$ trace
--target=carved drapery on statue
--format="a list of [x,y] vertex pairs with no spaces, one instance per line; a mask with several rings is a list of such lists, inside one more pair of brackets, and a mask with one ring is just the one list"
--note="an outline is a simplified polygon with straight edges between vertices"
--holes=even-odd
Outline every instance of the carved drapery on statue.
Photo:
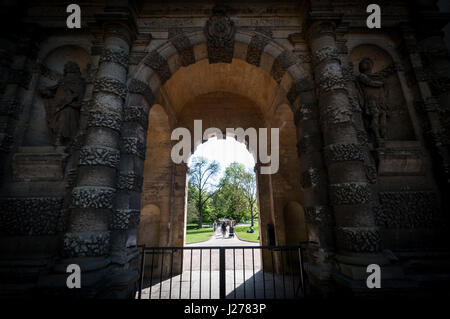
[[363,58],[359,64],[359,70],[360,74],[356,77],[356,86],[358,90],[359,105],[361,109],[365,125],[370,138],[378,144],[380,140],[386,138],[387,118],[388,107],[387,102],[387,94],[384,80],[380,75],[372,73],[373,61],[368,58]]
[[77,63],[70,61],[64,65],[64,76],[56,85],[45,89],[40,92],[45,101],[46,120],[51,141],[55,146],[70,144],[74,138],[78,130],[80,113],[86,85],[85,81],[81,76],[80,68]]

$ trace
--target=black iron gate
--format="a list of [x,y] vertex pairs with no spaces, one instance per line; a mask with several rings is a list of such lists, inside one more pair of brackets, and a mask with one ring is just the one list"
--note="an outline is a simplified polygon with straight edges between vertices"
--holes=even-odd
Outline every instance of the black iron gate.
[[303,242],[297,246],[226,246],[200,247],[196,246],[176,247],[152,247],[140,246],[140,274],[136,298],[141,299],[243,299],[251,298],[264,299],[279,299],[300,298],[305,295],[305,281],[303,267],[303,245],[310,242]]

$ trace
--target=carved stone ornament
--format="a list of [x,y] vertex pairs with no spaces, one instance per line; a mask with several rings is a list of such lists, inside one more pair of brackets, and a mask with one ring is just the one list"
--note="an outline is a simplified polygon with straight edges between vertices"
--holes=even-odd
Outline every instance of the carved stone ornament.
[[348,251],[366,253],[373,253],[377,252],[381,250],[381,237],[379,232],[377,228],[368,228],[338,227],[336,232],[337,242],[340,248]]
[[334,96],[334,100],[327,103],[323,101],[320,106],[322,123],[325,125],[330,124],[339,124],[348,123],[352,121],[352,113],[349,107],[348,100],[345,95]]
[[146,107],[141,105],[136,106],[132,105],[131,105],[124,107],[124,121],[127,122],[134,122],[140,124],[143,128],[147,128],[148,124],[148,112]]
[[114,94],[118,96],[123,100],[125,100],[128,90],[128,88],[120,81],[112,78],[102,77],[96,80],[94,84],[94,92],[103,92],[110,93]]
[[144,82],[134,79],[132,79],[129,85],[128,89],[130,93],[134,93],[143,95],[147,101],[149,105],[153,105],[153,103],[155,99],[154,95],[150,87]]
[[63,203],[63,198],[55,197],[32,197],[28,198],[4,198],[0,199],[0,234],[13,235],[55,235],[58,231],[58,224],[61,218]]
[[161,82],[161,84],[163,84],[168,80],[169,80],[172,75],[167,61],[160,53],[155,50],[151,52],[150,52],[148,56],[145,58],[144,63],[146,65],[153,69],[158,75],[159,78]]
[[246,60],[248,63],[256,66],[260,66],[260,62],[262,53],[264,48],[268,43],[269,42],[269,38],[260,34],[255,34],[252,38],[248,46]]
[[108,254],[109,248],[110,232],[89,232],[87,233],[66,233],[64,236],[64,255],[67,257],[95,257],[104,255]]
[[112,218],[111,226],[111,230],[125,230],[134,228],[138,227],[140,219],[140,210],[126,209],[119,209],[114,211]]
[[326,46],[314,52],[312,56],[314,65],[317,65],[324,61],[328,59],[338,59],[339,55],[337,49],[333,47]]
[[183,66],[187,66],[191,64],[195,63],[195,55],[192,46],[189,39],[183,31],[179,28],[169,28],[169,38],[171,43],[173,44],[180,56],[181,63]]
[[324,147],[324,156],[327,163],[339,162],[344,161],[363,161],[364,159],[361,147],[359,144],[348,143],[350,144],[331,144]]
[[113,207],[113,200],[115,193],[115,189],[109,187],[91,186],[85,186],[81,187],[73,188],[72,195],[72,207],[77,208],[88,208],[109,209]]
[[333,223],[331,212],[329,207],[325,206],[315,206],[313,207],[305,207],[305,219],[310,223],[317,225],[321,225],[323,226],[328,225],[332,225]]
[[145,154],[146,148],[144,143],[138,138],[134,137],[131,137],[127,138],[123,138],[122,143],[122,147],[121,149],[122,153],[137,156],[143,159],[145,159]]
[[288,50],[285,50],[279,55],[275,59],[271,69],[271,75],[278,84],[280,83],[285,73],[290,66],[294,65],[297,61],[297,60],[294,54]]
[[98,165],[105,166],[113,168],[117,168],[120,159],[120,155],[119,151],[111,148],[103,147],[85,147],[80,150],[79,163],[81,165],[88,165],[93,166]]
[[207,40],[208,54],[210,63],[220,63],[218,62],[228,63],[232,62],[234,47],[234,38],[236,30],[234,23],[225,13],[223,9],[219,7],[215,7],[213,10],[213,15],[206,23],[204,30]]
[[122,122],[122,118],[121,114],[113,112],[91,111],[89,115],[88,122],[88,127],[105,127],[120,132],[120,130]]
[[320,172],[319,170],[314,168],[311,168],[302,173],[301,183],[303,188],[315,187],[320,181]]
[[369,185],[365,183],[343,183],[339,184],[333,184],[329,186],[330,192],[330,199],[333,205],[345,205],[364,204],[369,202],[371,193]]
[[379,192],[379,198],[381,206],[376,210],[375,215],[376,222],[378,226],[388,228],[397,228],[402,229],[425,228],[433,226],[433,219],[437,212],[439,211],[436,193],[432,191],[406,191],[402,192]]
[[142,176],[139,175],[133,172],[128,172],[124,173],[120,173],[118,179],[118,184],[117,188],[120,190],[124,191],[128,191],[141,192],[142,188],[143,180]]
[[115,50],[107,49],[108,48],[104,49],[102,55],[100,59],[100,63],[104,63],[106,62],[119,64],[125,68],[128,68],[129,59],[128,54],[126,51],[122,50]]

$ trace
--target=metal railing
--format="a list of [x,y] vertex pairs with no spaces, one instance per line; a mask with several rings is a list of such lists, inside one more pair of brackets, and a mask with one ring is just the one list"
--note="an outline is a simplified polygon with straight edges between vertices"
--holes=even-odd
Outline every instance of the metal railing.
[[152,247],[140,246],[140,274],[136,299],[223,299],[227,298],[236,299],[254,298],[259,299],[279,299],[300,298],[305,295],[305,276],[303,268],[303,246],[312,242],[303,242],[296,246],[223,246],[201,247],[192,246],[182,247]]

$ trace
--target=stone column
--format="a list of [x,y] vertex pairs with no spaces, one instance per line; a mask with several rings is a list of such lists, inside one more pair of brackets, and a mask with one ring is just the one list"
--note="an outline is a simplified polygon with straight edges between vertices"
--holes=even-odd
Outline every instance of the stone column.
[[[274,207],[272,183],[270,174],[261,174],[261,164],[258,160],[254,166],[257,188],[257,198],[259,211],[258,218],[260,237],[260,243],[264,246],[279,245],[276,230],[276,225]],[[272,267],[272,259],[270,251],[264,249],[261,257],[265,272],[274,272],[278,263],[277,258],[277,254],[274,254],[274,267]]]
[[[171,195],[169,212],[169,229],[170,237],[169,246],[184,246],[185,238],[186,221],[188,193],[188,180],[187,175],[189,171],[189,166],[185,163],[178,164],[173,164],[172,174],[173,176],[173,183],[171,191]],[[174,252],[172,266],[169,261],[165,272],[168,276],[172,267],[172,274],[175,275],[180,274],[181,268],[181,263],[182,251]]]
[[114,206],[111,227],[111,256],[114,267],[114,273],[113,284],[118,292],[123,291],[131,291],[138,275],[138,260],[137,241],[138,227],[140,219],[141,197],[143,182],[143,171],[145,156],[145,147],[148,123],[149,105],[143,101],[136,92],[137,88],[134,84],[129,87],[129,96],[127,105],[124,107],[122,128],[121,129],[120,160],[117,184],[117,194]]
[[[412,68],[409,79],[410,84],[416,84],[420,95],[421,100],[417,105],[417,110],[422,121],[425,141],[430,150],[434,164],[435,177],[442,194],[448,194],[450,190],[450,77],[450,62],[449,53],[442,37],[443,35],[442,29],[450,18],[450,13],[445,14],[433,11],[426,7],[420,11],[416,20],[417,26],[405,25],[401,26],[403,41],[403,52],[408,58]],[[450,199],[444,195],[442,200],[445,212],[450,210]]]
[[131,39],[130,32],[126,26],[108,21],[105,25],[104,50],[100,59],[99,67],[94,85],[92,100],[84,144],[80,151],[77,181],[71,195],[72,199],[68,229],[64,235],[63,252],[64,257],[70,258],[72,263],[78,263],[85,275],[82,279],[87,277],[86,272],[97,270],[98,274],[88,276],[93,282],[83,283],[87,294],[96,295],[96,291],[87,291],[90,284],[99,286],[98,282],[104,278],[103,274],[104,270],[110,263],[110,223],[114,201],[117,191],[117,175],[120,158],[120,131],[122,119],[123,107],[127,94],[126,82],[128,67],[128,58]]
[[4,45],[9,44],[13,49],[3,51],[3,57],[11,63],[6,70],[10,71],[6,73],[7,78],[4,87],[4,91],[0,101],[0,181],[10,171],[8,163],[18,134],[18,127],[25,104],[30,103],[29,93],[34,91],[30,84],[36,84],[36,81],[32,81],[32,71],[31,67],[36,57],[38,50],[38,46],[32,31],[27,30],[27,32],[19,33],[8,40],[4,39]]
[[188,182],[187,175],[190,169],[186,163],[181,163],[179,164],[173,164],[173,187],[171,191],[171,200],[170,223],[170,246],[183,246],[184,242],[184,236],[186,223],[187,203],[187,192]]
[[343,284],[349,284],[348,277],[352,280],[366,280],[366,265],[373,263],[384,264],[385,260],[380,253],[381,249],[381,241],[379,232],[375,224],[374,215],[370,206],[370,187],[365,174],[362,149],[357,139],[357,133],[353,124],[349,104],[348,94],[344,87],[344,83],[341,66],[337,50],[334,17],[330,12],[327,16],[315,17],[308,29],[308,40],[312,55],[321,126],[323,137],[323,147],[324,157],[328,173],[328,189],[330,201],[334,213],[336,246],[338,251],[336,258],[338,265],[337,277],[343,280]]
[[319,124],[319,113],[315,95],[313,90],[302,92],[298,100],[294,103],[295,107],[295,118],[297,140],[298,142],[297,147],[300,164],[301,183],[304,194],[305,208],[304,206],[305,218],[308,240],[316,243],[305,247],[307,259],[305,263],[305,269],[309,276],[311,283],[325,292],[328,288],[328,281],[331,277],[332,260],[334,256],[333,220],[332,215],[332,211],[328,201],[328,183],[322,150],[323,145],[322,136]]

